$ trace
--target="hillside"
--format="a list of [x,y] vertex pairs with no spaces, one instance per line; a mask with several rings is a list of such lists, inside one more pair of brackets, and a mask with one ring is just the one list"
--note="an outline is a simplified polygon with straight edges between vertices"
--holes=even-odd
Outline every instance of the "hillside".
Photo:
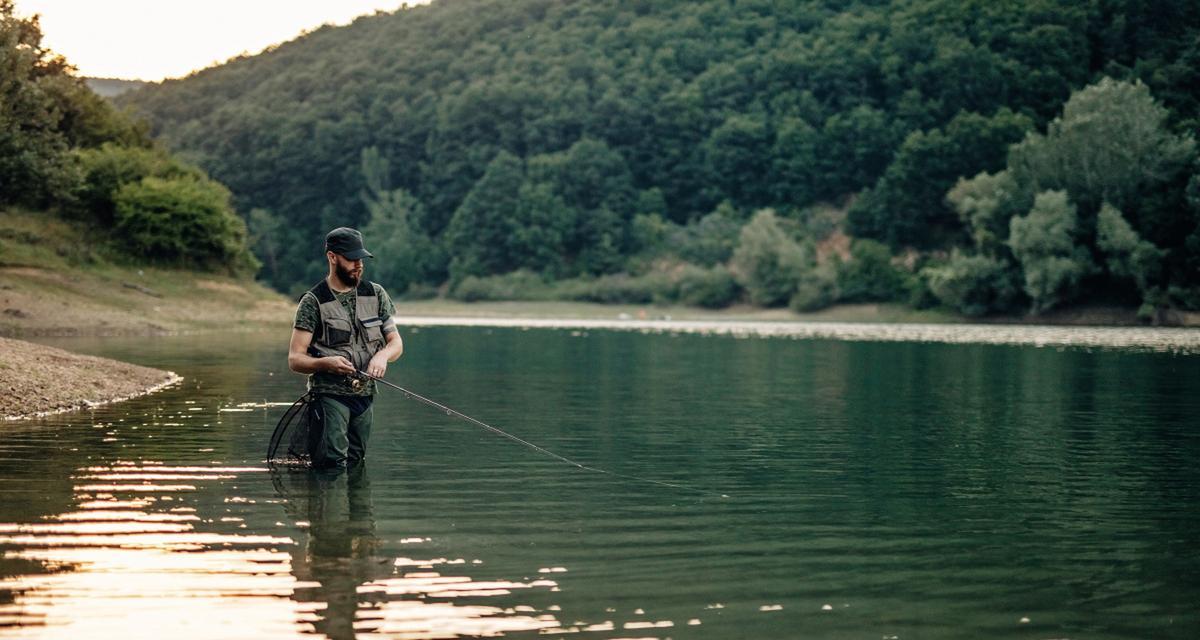
[[[1200,81],[1200,10],[1194,3],[1110,1],[1009,3],[897,0],[878,2],[440,0],[429,6],[362,18],[347,27],[325,27],[261,54],[124,94],[117,101],[146,115],[155,134],[229,186],[248,221],[266,281],[293,292],[318,276],[305,247],[335,223],[362,226],[390,258],[380,278],[425,293],[437,288],[528,297],[529,273],[544,282],[646,277],[687,266],[710,304],[750,303],[804,309],[840,302],[892,300],[945,305],[970,314],[1042,312],[1086,301],[1143,307],[1147,319],[1164,309],[1200,306],[1200,195],[1192,136],[1200,117],[1194,86]],[[818,250],[836,229],[856,248],[831,259]],[[594,297],[686,299],[680,292],[608,291]],[[764,209],[776,216],[746,231]],[[1079,175],[1093,166],[1106,167],[1106,176]],[[845,215],[829,219],[827,202]],[[1104,203],[1115,211],[1098,224]]]
[[147,82],[139,80],[129,80],[113,78],[103,78],[89,77],[85,79],[89,88],[98,95],[108,98],[115,97],[130,90],[145,86]]
[[59,220],[42,212],[35,214],[0,210],[0,336],[54,335],[145,335],[189,331],[255,329],[275,326],[286,333],[295,304],[279,294],[244,278],[176,268],[158,268],[132,262],[130,258],[97,238],[98,233],[74,222]]

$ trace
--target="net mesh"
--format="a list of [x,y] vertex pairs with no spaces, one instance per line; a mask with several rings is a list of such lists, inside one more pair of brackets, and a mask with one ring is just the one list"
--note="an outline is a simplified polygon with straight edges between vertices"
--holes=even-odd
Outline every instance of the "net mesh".
[[283,464],[307,466],[311,465],[311,453],[316,441],[321,435],[323,420],[321,406],[314,394],[308,393],[301,397],[286,410],[273,431],[267,454],[268,464]]

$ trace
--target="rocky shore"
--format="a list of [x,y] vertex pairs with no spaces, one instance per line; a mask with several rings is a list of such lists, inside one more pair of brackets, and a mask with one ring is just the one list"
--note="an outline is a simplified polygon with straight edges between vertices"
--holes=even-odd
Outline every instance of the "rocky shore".
[[90,407],[148,394],[177,382],[181,379],[173,373],[98,357],[77,354],[54,348],[14,339],[0,338],[0,419],[7,420],[25,418]]
[[1112,348],[1200,355],[1200,328],[1108,327],[980,324],[964,324],[749,321],[723,320],[643,320],[634,318],[590,319],[501,318],[406,316],[402,314],[395,319],[400,327],[456,326],[569,329],[574,330],[598,329],[664,333],[861,341],[1015,345],[1041,347]]

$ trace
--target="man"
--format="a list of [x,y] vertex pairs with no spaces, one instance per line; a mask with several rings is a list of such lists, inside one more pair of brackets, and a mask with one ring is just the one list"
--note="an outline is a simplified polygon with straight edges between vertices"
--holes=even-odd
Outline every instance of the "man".
[[383,287],[362,279],[364,257],[375,257],[364,249],[361,232],[341,226],[327,234],[325,244],[328,275],[301,297],[296,313],[288,354],[288,364],[291,371],[309,375],[307,388],[315,394],[324,419],[323,431],[314,442],[311,453],[313,466],[319,468],[344,468],[353,465],[364,459],[373,416],[372,405],[376,382],[362,377],[360,371],[374,377],[384,377],[388,364],[402,356],[403,344],[392,319],[394,305]]

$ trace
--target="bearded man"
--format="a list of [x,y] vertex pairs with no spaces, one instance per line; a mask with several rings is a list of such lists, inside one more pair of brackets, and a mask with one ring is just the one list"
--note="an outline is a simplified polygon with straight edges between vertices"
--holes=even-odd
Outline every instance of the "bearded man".
[[403,342],[392,320],[395,308],[383,286],[363,280],[363,258],[375,257],[364,248],[362,234],[355,229],[340,227],[329,232],[325,240],[325,254],[328,264],[328,275],[301,297],[295,316],[288,356],[288,366],[294,372],[308,375],[308,389],[314,395],[324,428],[310,440],[310,457],[315,468],[345,468],[364,460],[373,417],[372,403],[376,387],[373,378],[383,378],[389,364],[399,358],[403,351]]

